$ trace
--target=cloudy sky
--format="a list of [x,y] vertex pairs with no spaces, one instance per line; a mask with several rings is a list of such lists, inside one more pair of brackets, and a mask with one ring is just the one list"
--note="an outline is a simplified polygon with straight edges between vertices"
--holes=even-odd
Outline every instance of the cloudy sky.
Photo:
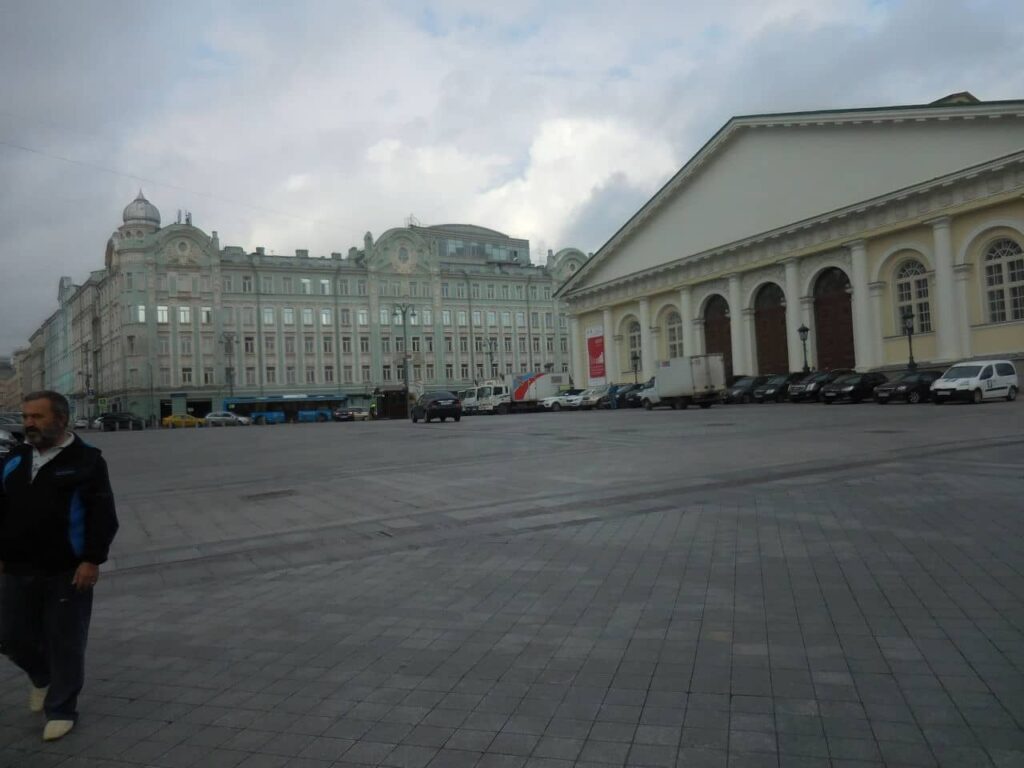
[[222,244],[286,253],[302,247],[317,255],[346,249],[415,215],[422,224],[474,223],[530,239],[535,262],[550,248],[596,249],[732,114],[927,102],[964,89],[983,99],[1024,98],[1024,22],[1017,0],[742,0],[634,2],[523,0],[500,4],[479,2],[178,0],[172,3],[111,0],[0,0],[0,355],[13,351],[55,309],[58,278],[67,274],[77,282],[101,267],[107,239],[140,186],[169,224],[179,209],[189,209],[198,228],[219,231]]

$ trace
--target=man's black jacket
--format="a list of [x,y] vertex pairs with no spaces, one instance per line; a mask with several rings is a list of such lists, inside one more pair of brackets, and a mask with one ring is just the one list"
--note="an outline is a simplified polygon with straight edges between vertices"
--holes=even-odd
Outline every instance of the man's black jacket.
[[31,474],[33,448],[28,443],[18,447],[3,464],[0,486],[0,561],[8,573],[39,571],[54,573],[74,570],[82,562],[100,564],[106,561],[118,524],[106,463],[100,451],[75,436],[73,442],[42,467],[33,482]]

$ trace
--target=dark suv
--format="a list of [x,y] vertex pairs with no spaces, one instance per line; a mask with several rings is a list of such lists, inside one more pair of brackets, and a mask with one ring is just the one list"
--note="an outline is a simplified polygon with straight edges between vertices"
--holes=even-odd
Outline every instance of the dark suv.
[[414,424],[421,419],[427,423],[436,418],[443,422],[449,417],[457,421],[461,420],[462,410],[462,404],[456,395],[447,391],[438,391],[422,394],[412,408],[411,417]]
[[753,397],[756,403],[762,403],[771,401],[778,402],[782,402],[786,399],[789,385],[794,382],[799,380],[804,374],[800,373],[791,373],[789,374],[783,374],[772,377],[762,384],[753,390]]
[[836,369],[836,370],[812,373],[806,376],[801,380],[790,385],[788,391],[788,397],[791,402],[810,401],[819,401],[821,397],[821,392],[824,387],[842,376],[853,375],[855,371],[848,369]]
[[876,387],[888,381],[885,375],[880,373],[863,373],[850,375],[839,378],[824,387],[821,392],[821,398],[827,405],[845,399],[855,403],[871,397]]
[[726,389],[722,397],[722,401],[726,403],[749,403],[753,402],[754,396],[754,391],[759,387],[763,386],[772,376],[744,376],[733,382],[731,386]]
[[141,430],[145,428],[145,423],[143,419],[129,412],[114,412],[101,415],[98,419],[102,427],[103,431],[128,430]]

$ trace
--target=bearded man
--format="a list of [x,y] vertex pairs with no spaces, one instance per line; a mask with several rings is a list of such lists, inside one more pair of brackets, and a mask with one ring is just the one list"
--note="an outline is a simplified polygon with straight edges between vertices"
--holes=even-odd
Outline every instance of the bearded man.
[[29,710],[46,714],[43,740],[51,741],[69,734],[78,719],[77,698],[84,684],[85,653],[94,589],[99,578],[99,566],[105,562],[118,525],[106,464],[99,450],[85,443],[69,429],[69,403],[59,392],[38,391],[23,397],[22,412],[26,442],[11,453],[2,468],[0,491],[0,651],[27,674],[30,681]]

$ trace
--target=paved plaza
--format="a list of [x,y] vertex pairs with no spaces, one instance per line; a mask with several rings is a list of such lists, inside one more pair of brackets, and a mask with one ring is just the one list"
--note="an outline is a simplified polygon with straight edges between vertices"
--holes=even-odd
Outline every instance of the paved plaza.
[[623,411],[466,418],[458,424],[390,422],[89,434],[109,460],[123,526],[98,591],[81,719],[74,733],[54,744],[41,743],[42,719],[26,711],[27,684],[10,664],[0,663],[0,767],[327,768],[369,766],[453,768],[715,767],[1024,766],[1024,404],[991,403],[982,406],[766,405],[679,411]]

